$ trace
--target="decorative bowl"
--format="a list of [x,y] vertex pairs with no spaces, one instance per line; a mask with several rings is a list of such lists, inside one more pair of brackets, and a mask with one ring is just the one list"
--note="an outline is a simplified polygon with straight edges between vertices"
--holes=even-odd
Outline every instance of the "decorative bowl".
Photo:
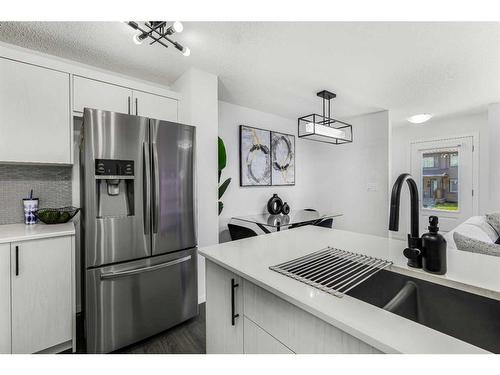
[[68,207],[58,208],[45,208],[39,209],[34,212],[35,216],[41,221],[46,224],[60,224],[65,223],[72,219],[76,215],[80,209],[72,206]]

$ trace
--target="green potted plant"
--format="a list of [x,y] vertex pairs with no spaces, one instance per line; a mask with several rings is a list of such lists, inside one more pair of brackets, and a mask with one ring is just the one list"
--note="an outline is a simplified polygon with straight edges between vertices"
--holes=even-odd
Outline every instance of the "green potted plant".
[[219,185],[218,194],[218,212],[220,216],[224,206],[222,201],[220,200],[227,188],[231,181],[231,178],[227,178],[221,185],[220,183],[222,171],[226,166],[227,156],[225,146],[223,140],[218,136],[218,181]]

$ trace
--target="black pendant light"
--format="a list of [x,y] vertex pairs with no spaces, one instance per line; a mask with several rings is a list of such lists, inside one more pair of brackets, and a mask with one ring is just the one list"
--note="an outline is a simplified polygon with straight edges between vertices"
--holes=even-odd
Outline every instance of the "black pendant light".
[[312,114],[298,118],[298,137],[312,140],[334,144],[338,144],[351,143],[353,140],[352,125],[342,121],[331,118],[330,101],[336,97],[335,93],[325,90],[317,92],[317,96],[323,98],[323,108],[322,115],[316,114]]

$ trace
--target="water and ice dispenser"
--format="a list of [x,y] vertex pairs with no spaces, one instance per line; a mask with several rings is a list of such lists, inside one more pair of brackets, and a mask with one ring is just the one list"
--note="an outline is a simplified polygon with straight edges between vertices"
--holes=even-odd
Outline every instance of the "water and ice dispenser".
[[134,161],[126,160],[96,159],[95,164],[96,192],[96,210],[98,218],[131,216],[134,216],[134,184],[135,176]]

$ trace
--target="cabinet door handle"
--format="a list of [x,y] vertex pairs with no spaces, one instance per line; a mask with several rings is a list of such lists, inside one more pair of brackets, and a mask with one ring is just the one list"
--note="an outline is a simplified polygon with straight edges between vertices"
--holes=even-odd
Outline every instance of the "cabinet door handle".
[[138,115],[138,98],[135,98],[135,114]]
[[19,274],[19,246],[16,246],[15,249],[15,273],[17,277]]
[[236,289],[239,285],[240,284],[236,283],[234,278],[232,278],[231,281],[231,325],[234,326],[235,326],[235,319],[239,317],[239,314],[235,313],[235,287]]
[[131,98],[132,97],[128,96],[128,114],[131,114]]

